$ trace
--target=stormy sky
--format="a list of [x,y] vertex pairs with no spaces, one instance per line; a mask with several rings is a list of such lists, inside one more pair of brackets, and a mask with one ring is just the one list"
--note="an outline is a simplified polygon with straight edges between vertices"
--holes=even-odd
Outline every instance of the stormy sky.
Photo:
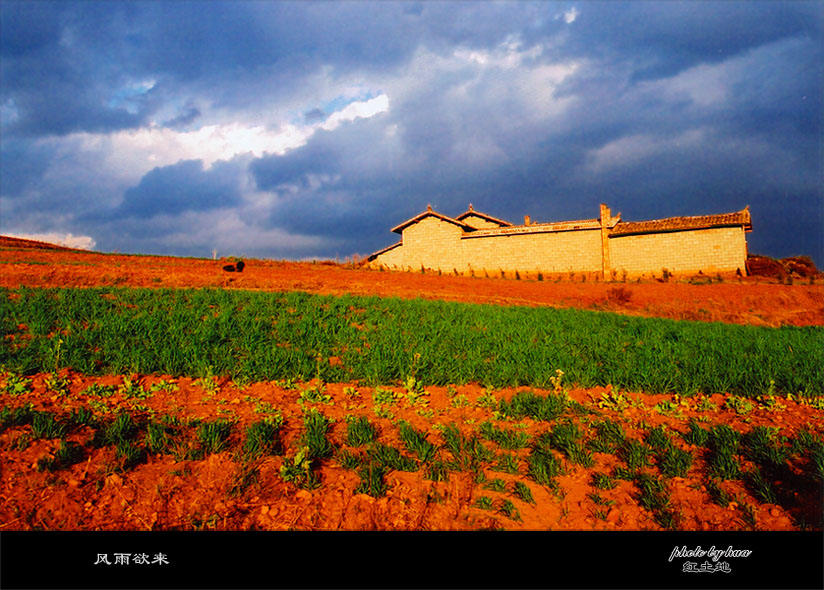
[[550,2],[233,1],[61,2],[2,0],[0,10],[0,232],[107,251],[211,257],[214,249],[221,256],[298,259],[365,256],[398,240],[388,229],[431,205],[443,214],[458,215],[472,202],[474,208],[520,224],[527,213],[535,222],[594,218],[602,201],[627,220],[732,212],[750,206],[755,230],[748,236],[750,252],[780,257],[807,254],[824,267],[824,154],[822,150],[824,106],[823,2]]

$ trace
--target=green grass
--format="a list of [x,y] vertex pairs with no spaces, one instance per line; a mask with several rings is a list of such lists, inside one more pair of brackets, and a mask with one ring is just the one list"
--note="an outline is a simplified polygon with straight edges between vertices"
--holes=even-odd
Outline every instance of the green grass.
[[[412,374],[420,385],[464,384],[475,381],[496,387],[523,386],[550,388],[557,369],[563,368],[565,381],[587,387],[612,385],[622,390],[683,393],[722,391],[753,398],[771,388],[777,394],[824,395],[824,330],[820,327],[770,328],[631,317],[602,312],[567,309],[508,307],[450,302],[371,297],[311,295],[299,292],[271,293],[203,289],[180,290],[112,288],[78,289],[19,289],[0,289],[0,365],[12,374],[25,375],[68,367],[85,374],[162,374],[197,377],[223,375],[246,382],[317,378],[327,383],[360,380],[371,385],[402,384]],[[557,415],[560,400],[538,402],[527,395],[500,405],[506,416],[532,416],[543,421]],[[5,392],[26,391],[26,386],[7,382]],[[19,324],[28,325],[27,339],[4,337],[20,334]],[[333,356],[342,363],[321,362]]]
[[551,421],[561,416],[566,408],[566,400],[564,396],[555,394],[541,395],[531,391],[523,391],[515,394],[509,401],[501,400],[499,404],[499,413],[506,418],[520,419],[526,417],[544,421]]

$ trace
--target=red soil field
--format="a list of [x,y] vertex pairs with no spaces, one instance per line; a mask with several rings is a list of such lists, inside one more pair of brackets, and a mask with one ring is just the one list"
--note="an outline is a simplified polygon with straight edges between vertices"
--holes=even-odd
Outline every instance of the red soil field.
[[824,325],[824,277],[798,278],[793,285],[779,284],[777,279],[760,277],[693,278],[692,282],[677,277],[667,281],[622,282],[560,279],[524,280],[399,272],[381,272],[347,264],[247,260],[243,273],[224,272],[225,260],[107,254],[65,249],[33,249],[10,238],[0,238],[0,287],[90,287],[113,286],[156,288],[220,288],[274,291],[301,291],[326,294],[353,294],[408,298],[421,298],[493,304],[587,308],[643,316],[767,326]]
[[[524,388],[487,391],[479,384],[426,388],[425,403],[402,397],[405,389],[397,384],[398,402],[385,407],[392,415],[375,414],[374,389],[355,383],[325,383],[325,401],[310,403],[301,400],[301,392],[318,383],[235,383],[219,376],[213,389],[189,377],[134,375],[133,380],[146,391],[159,382],[173,383],[175,391],[159,390],[140,400],[120,392],[98,399],[85,391],[92,384],[122,386],[125,376],[92,377],[62,370],[68,389],[57,395],[46,386],[47,374],[32,375],[29,390],[20,395],[2,395],[5,407],[16,408],[29,404],[62,417],[89,406],[106,419],[123,410],[141,420],[171,415],[180,419],[229,419],[235,424],[227,449],[195,460],[155,453],[133,468],[119,469],[113,445],[92,449],[80,462],[57,471],[37,470],[38,461],[55,455],[61,440],[33,438],[29,426],[12,426],[0,434],[3,463],[0,475],[0,530],[472,530],[494,528],[513,530],[661,530],[653,512],[640,505],[638,487],[620,478],[612,489],[595,488],[593,474],[608,474],[621,463],[616,454],[595,452],[592,468],[567,463],[553,490],[525,477],[527,449],[509,450],[520,470],[517,475],[484,468],[482,477],[463,471],[450,471],[448,481],[430,481],[422,472],[390,471],[386,477],[387,491],[382,498],[356,492],[360,477],[334,457],[324,460],[318,470],[320,487],[306,490],[282,479],[279,469],[293,459],[303,428],[304,409],[315,408],[333,421],[328,438],[338,448],[356,451],[346,445],[346,416],[366,416],[378,429],[378,441],[402,449],[396,422],[406,420],[436,444],[444,442],[439,428],[454,423],[466,435],[476,434],[481,423],[496,420],[487,397],[509,399]],[[769,326],[824,325],[824,288],[820,280],[789,285],[755,277],[700,285],[677,281],[629,283],[520,280],[380,272],[331,264],[248,260],[243,274],[222,271],[227,261],[106,254],[30,247],[8,240],[0,242],[0,287],[58,287],[126,286],[160,288],[203,287],[430,298],[493,304],[587,308],[636,315]],[[821,487],[797,488],[791,501],[775,504],[758,501],[740,480],[724,480],[721,486],[731,501],[719,506],[707,488],[703,450],[682,440],[690,417],[707,427],[725,423],[743,435],[758,426],[772,427],[778,436],[797,437],[801,430],[824,437],[824,409],[795,399],[760,398],[746,411],[737,411],[726,393],[690,398],[572,387],[567,398],[593,414],[568,413],[569,419],[594,421],[611,420],[621,425],[629,438],[638,440],[650,429],[664,424],[676,445],[694,454],[693,466],[685,476],[668,479],[668,497],[677,530],[797,530],[821,524]],[[238,454],[245,428],[275,409],[281,411],[283,454],[261,457],[252,465],[244,465]],[[547,423],[528,418],[495,423],[533,438],[549,429]],[[89,427],[72,430],[67,440],[86,445],[94,434]],[[528,502],[513,493],[515,482],[528,485],[535,502]],[[629,403],[621,408],[603,401],[620,399]],[[0,373],[0,390],[10,377]],[[792,465],[795,474],[809,465]],[[655,408],[669,402],[667,413]]]

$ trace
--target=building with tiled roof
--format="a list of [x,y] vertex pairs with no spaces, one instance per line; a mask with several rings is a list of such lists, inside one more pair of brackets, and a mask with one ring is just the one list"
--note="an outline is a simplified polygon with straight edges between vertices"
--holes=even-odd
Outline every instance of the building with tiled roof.
[[401,241],[372,254],[368,259],[369,265],[400,270],[435,270],[443,272],[476,273],[596,273],[603,277],[619,273],[631,275],[661,275],[665,269],[669,273],[745,273],[747,256],[746,233],[752,230],[749,208],[733,213],[671,218],[634,222],[622,221],[620,213],[613,216],[607,206],[602,204],[597,218],[558,222],[533,222],[528,215],[520,226],[475,210],[470,203],[468,210],[453,218],[434,211],[430,208],[391,229],[402,235]]

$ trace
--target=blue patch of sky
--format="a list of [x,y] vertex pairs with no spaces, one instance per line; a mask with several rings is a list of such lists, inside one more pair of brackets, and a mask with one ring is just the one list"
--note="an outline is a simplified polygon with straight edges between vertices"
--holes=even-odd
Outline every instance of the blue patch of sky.
[[138,110],[137,102],[155,86],[156,81],[152,80],[144,81],[126,85],[117,90],[109,99],[108,106],[112,108],[123,108],[131,114],[136,114]]

